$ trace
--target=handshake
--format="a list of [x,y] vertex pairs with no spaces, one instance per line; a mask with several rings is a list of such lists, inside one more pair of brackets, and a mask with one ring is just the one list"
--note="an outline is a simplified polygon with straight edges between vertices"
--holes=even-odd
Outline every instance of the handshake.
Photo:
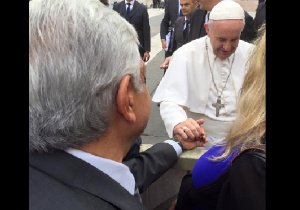
[[195,120],[191,118],[188,118],[188,119],[176,125],[173,130],[173,137],[180,142],[184,150],[185,149],[193,149],[196,147],[204,147],[207,142],[207,137],[205,133],[204,128],[201,126],[204,122],[204,120],[202,119]]

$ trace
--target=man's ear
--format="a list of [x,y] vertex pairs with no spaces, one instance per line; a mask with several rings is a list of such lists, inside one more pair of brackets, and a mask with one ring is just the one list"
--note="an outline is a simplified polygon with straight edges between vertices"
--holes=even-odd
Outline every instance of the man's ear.
[[116,104],[118,112],[127,120],[131,122],[135,122],[136,118],[135,111],[134,113],[133,107],[134,101],[134,97],[133,97],[135,92],[134,89],[132,82],[132,78],[130,75],[126,75],[121,79],[120,83],[116,98]]
[[204,25],[206,33],[209,34],[209,28],[207,23],[204,24]]

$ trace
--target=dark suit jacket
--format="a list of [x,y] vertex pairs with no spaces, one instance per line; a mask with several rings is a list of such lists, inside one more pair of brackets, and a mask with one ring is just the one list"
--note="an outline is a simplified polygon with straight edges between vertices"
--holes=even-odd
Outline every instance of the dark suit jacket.
[[190,28],[191,26],[190,33],[188,39],[190,41],[191,41],[198,38],[205,36],[206,34],[205,27],[204,29],[205,18],[207,11],[203,10],[196,8],[198,9],[194,9],[191,15],[191,22]]
[[174,33],[173,47],[172,51],[168,51],[166,52],[166,56],[171,56],[174,52],[175,51],[183,45],[187,43],[188,41],[188,36],[185,40],[183,34],[183,30],[185,23],[185,17],[183,16],[180,17],[179,16],[175,22]]
[[176,19],[178,18],[179,14],[179,1],[177,0],[165,0],[165,11],[164,16],[161,22],[160,27],[160,33],[161,39],[166,39],[165,37],[168,32],[168,28],[170,27],[174,27]]
[[117,11],[117,12],[129,22],[133,25],[137,32],[139,40],[140,43],[142,48],[146,51],[150,52],[151,48],[150,30],[149,19],[147,8],[145,5],[141,4],[137,1],[134,2],[132,9],[128,18],[126,11],[126,9],[125,0],[113,5],[113,10]]
[[137,156],[123,163],[129,167],[135,178],[140,193],[144,192],[148,187],[162,175],[170,168],[175,164],[178,158],[176,152],[172,146],[166,143],[157,143],[147,150],[141,153]]
[[[68,209],[77,210],[114,210],[118,209],[127,210],[141,210],[143,208],[139,201],[118,183],[104,173],[82,160],[62,151],[55,151],[50,154],[43,154],[33,153],[29,155],[29,209],[32,210],[64,210]],[[164,143],[159,143],[130,161],[126,162],[135,177],[137,183],[141,192],[145,189],[176,162],[177,158],[177,154],[171,145]]]
[[187,38],[185,39],[183,35],[183,30],[185,23],[185,17],[183,16],[177,19],[175,23],[174,40],[176,43],[174,49],[174,51],[183,45],[187,43]]
[[266,16],[266,1],[265,1],[261,3],[260,3],[257,8],[256,10],[256,14],[254,20],[254,26],[257,31],[261,26],[264,22],[265,24]]
[[[207,11],[205,11],[200,9],[196,9],[192,12],[191,19],[191,30],[189,38],[189,41],[205,36],[206,34],[205,27],[204,29],[205,18]],[[243,31],[242,31],[240,39],[244,41],[251,42],[256,38],[256,31],[254,27],[254,24],[252,16],[250,16],[245,10],[245,25]]]

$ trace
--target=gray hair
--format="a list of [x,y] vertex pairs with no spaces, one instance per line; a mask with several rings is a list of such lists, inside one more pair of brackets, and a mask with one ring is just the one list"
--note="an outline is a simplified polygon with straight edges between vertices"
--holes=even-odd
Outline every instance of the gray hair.
[[140,75],[140,59],[137,34],[133,27],[117,13],[105,6],[97,0],[32,0],[29,4],[29,151],[46,152],[53,149],[58,149],[62,150],[71,147],[77,148],[105,134],[112,111],[119,83],[124,75],[132,75],[134,86],[138,91],[142,90]]

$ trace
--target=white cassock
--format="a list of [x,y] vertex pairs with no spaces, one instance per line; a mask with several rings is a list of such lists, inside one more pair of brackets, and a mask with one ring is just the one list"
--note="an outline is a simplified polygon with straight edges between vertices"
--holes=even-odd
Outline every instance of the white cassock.
[[[206,36],[190,42],[177,49],[173,55],[168,69],[162,79],[152,99],[155,102],[160,103],[160,114],[164,122],[169,137],[173,138],[173,130],[176,125],[188,118],[192,118],[196,120],[201,118],[206,121],[203,126],[208,137],[209,141],[223,139],[227,134],[236,114],[236,104],[238,95],[245,75],[247,63],[253,44],[248,43],[240,40],[234,56],[234,53],[227,59],[221,60],[214,55],[212,49],[209,37]],[[217,98],[221,93],[221,102],[225,106],[219,110],[219,117],[216,116],[216,108],[211,105],[216,102]],[[211,68],[216,85],[218,89],[218,94],[214,85],[208,61],[206,50],[206,42],[208,47],[208,52]],[[230,69],[231,67],[231,73],[229,77]]]

